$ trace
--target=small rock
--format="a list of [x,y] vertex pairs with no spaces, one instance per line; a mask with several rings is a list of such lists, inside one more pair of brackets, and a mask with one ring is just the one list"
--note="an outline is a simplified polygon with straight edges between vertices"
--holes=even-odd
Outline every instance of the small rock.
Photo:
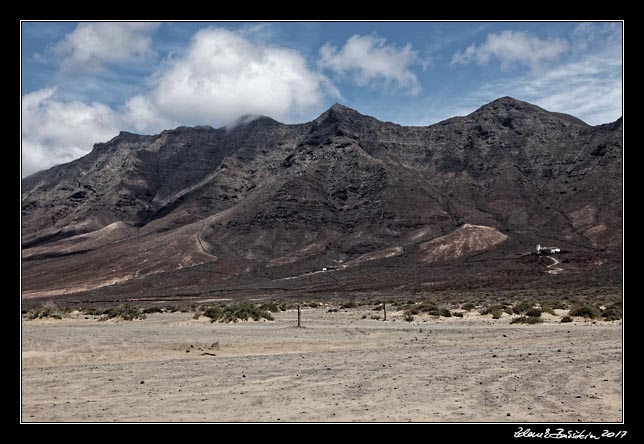
[[144,381],[142,380],[141,379],[140,384],[144,384]]
[[507,413],[506,417],[507,415],[508,417],[511,416],[511,413]]
[[244,378],[246,378],[246,375],[244,374],[241,376]]

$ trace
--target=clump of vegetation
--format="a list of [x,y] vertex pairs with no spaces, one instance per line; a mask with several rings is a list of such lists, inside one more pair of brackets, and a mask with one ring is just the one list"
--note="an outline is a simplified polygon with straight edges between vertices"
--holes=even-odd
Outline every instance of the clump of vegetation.
[[330,308],[326,311],[329,313],[334,313],[338,312],[338,309],[336,308]]
[[414,316],[410,313],[405,313],[404,318],[404,320],[408,322],[412,322],[414,320]]
[[448,308],[438,306],[435,302],[431,301],[424,301],[420,303],[405,304],[397,307],[398,310],[404,311],[405,316],[409,315],[412,316],[424,313],[428,314],[432,316],[436,316],[451,317],[452,314]]
[[87,316],[99,316],[103,314],[103,310],[101,309],[91,307],[81,308],[81,313]]
[[27,312],[27,318],[31,320],[38,319],[47,318],[62,319],[62,315],[59,311],[48,308],[43,308]]
[[99,320],[103,321],[114,318],[120,318],[126,321],[130,321],[138,319],[145,319],[146,315],[141,308],[136,307],[126,304],[125,306],[121,306],[114,308],[109,308],[102,311],[101,317]]
[[443,308],[439,308],[438,311],[439,315],[445,317],[451,317],[452,315],[452,314],[449,309],[442,307]]
[[189,312],[194,311],[198,308],[196,304],[191,304],[190,306],[186,305],[172,305],[164,306],[163,308],[163,312],[170,313],[178,312],[185,313]]
[[470,311],[474,309],[476,307],[474,303],[469,302],[462,305],[461,308],[462,309],[469,312]]
[[[373,320],[379,320],[381,319],[380,315],[372,315],[370,318]],[[413,320],[413,317],[412,318]]]
[[322,305],[321,304],[317,302],[311,302],[304,304],[306,307],[313,308],[317,308]]
[[157,306],[154,306],[150,307],[146,307],[143,311],[144,314],[161,313],[164,311],[161,307]]
[[559,300],[548,300],[541,304],[544,309],[544,312],[546,307],[552,308],[554,310],[559,309],[563,309],[561,310],[568,308],[567,304],[563,301]]
[[497,319],[501,318],[503,312],[505,307],[504,306],[499,304],[485,306],[478,311],[483,315],[491,314],[493,319]]
[[525,313],[525,315],[529,317],[536,318],[540,317],[542,313],[541,309],[532,307],[534,308],[532,308],[528,309]]
[[463,318],[464,316],[463,312],[452,312],[451,314],[456,317]]
[[572,308],[569,313],[570,316],[579,316],[592,319],[596,318],[599,314],[598,310],[591,306],[583,304],[585,305],[579,305]]
[[68,313],[74,309],[66,310],[61,310],[55,303],[51,302],[47,302],[38,309],[34,309],[26,311],[26,317],[31,320],[38,319],[47,318],[62,319],[64,313]]
[[545,305],[541,307],[541,311],[547,313],[548,313],[552,315],[556,315],[554,308],[548,305]]
[[569,316],[564,316],[561,320],[560,322],[563,323],[569,323],[573,321],[573,318]]
[[522,302],[515,304],[512,308],[513,312],[516,314],[521,314],[526,312],[532,308],[533,308],[533,304],[526,301],[522,301]]
[[620,320],[622,317],[622,306],[621,302],[616,302],[609,305],[601,312],[601,316],[605,321],[609,321]]
[[543,323],[543,319],[540,317],[535,317],[521,316],[511,320],[510,324],[536,324]]
[[343,302],[340,306],[340,308],[344,309],[355,308],[357,307],[357,305],[354,301],[350,301],[348,302]]
[[269,303],[264,303],[259,306],[260,309],[270,311],[268,312],[275,313],[281,311],[280,307],[277,303],[273,302],[267,302]]
[[275,320],[269,311],[260,307],[260,305],[247,302],[240,302],[222,306],[207,306],[203,312],[197,312],[195,316],[202,315],[210,318],[212,323],[217,321],[223,323],[236,322],[243,319],[245,321],[251,319],[258,322],[260,319]]

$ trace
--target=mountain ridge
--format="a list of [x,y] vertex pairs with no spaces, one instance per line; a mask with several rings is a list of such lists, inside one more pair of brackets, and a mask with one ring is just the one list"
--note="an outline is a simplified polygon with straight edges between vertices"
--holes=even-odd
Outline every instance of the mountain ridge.
[[[334,274],[352,276],[366,267],[394,264],[431,274],[423,258],[430,254],[432,267],[448,267],[467,262],[470,254],[432,254],[419,246],[437,238],[465,245],[480,245],[476,237],[495,229],[499,234],[479,253],[506,256],[531,251],[542,238],[554,240],[584,256],[617,255],[621,248],[622,120],[597,126],[505,96],[468,114],[426,126],[407,127],[368,116],[336,103],[311,122],[286,125],[265,116],[252,116],[229,128],[180,127],[150,136],[123,132],[106,143],[97,143],[87,156],[22,179],[22,255],[33,258],[27,262],[24,285],[30,295],[58,294],[62,291],[119,291],[133,295],[150,272],[171,286],[182,288],[185,277],[206,263],[213,266],[199,291],[215,291],[235,276],[245,276],[251,288],[259,281],[275,282],[296,273],[332,263],[351,263]],[[92,270],[71,276],[66,272],[47,282],[52,269],[76,268],[80,261],[96,264]],[[582,280],[591,270],[575,264],[562,279]],[[421,277],[408,276],[406,285],[397,278],[390,281],[418,291]],[[111,257],[118,271],[106,273],[102,256]],[[531,278],[524,262],[517,284]],[[455,231],[465,225],[488,227],[480,230]],[[158,260],[145,255],[146,247],[165,259]],[[149,269],[137,267],[143,261],[158,263]],[[90,235],[109,226],[109,234]],[[56,258],[60,250],[77,253]],[[490,269],[482,269],[478,274],[489,276]],[[157,283],[147,289],[160,292]],[[164,238],[165,250],[156,243]]]

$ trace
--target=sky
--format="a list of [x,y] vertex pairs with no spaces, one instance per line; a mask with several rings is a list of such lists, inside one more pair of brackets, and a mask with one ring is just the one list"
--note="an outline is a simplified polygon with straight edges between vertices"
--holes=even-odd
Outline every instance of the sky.
[[311,121],[337,102],[379,119],[406,125],[428,125],[455,116],[466,115],[499,97],[508,96],[533,103],[549,110],[571,114],[592,125],[611,122],[622,116],[623,22],[22,22],[21,29],[21,73],[22,177],[76,159],[90,152],[95,143],[108,141],[122,131],[151,135],[179,126],[209,125],[216,128],[232,124],[245,114],[266,115],[287,124]]

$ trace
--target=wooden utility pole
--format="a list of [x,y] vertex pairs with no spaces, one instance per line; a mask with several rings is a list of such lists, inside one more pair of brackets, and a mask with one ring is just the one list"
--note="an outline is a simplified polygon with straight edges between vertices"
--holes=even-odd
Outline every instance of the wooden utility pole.
[[382,320],[386,321],[387,314],[386,309],[386,305],[383,301],[383,309],[384,319]]
[[297,307],[297,327],[300,328],[301,326],[301,313],[300,304],[298,304]]

